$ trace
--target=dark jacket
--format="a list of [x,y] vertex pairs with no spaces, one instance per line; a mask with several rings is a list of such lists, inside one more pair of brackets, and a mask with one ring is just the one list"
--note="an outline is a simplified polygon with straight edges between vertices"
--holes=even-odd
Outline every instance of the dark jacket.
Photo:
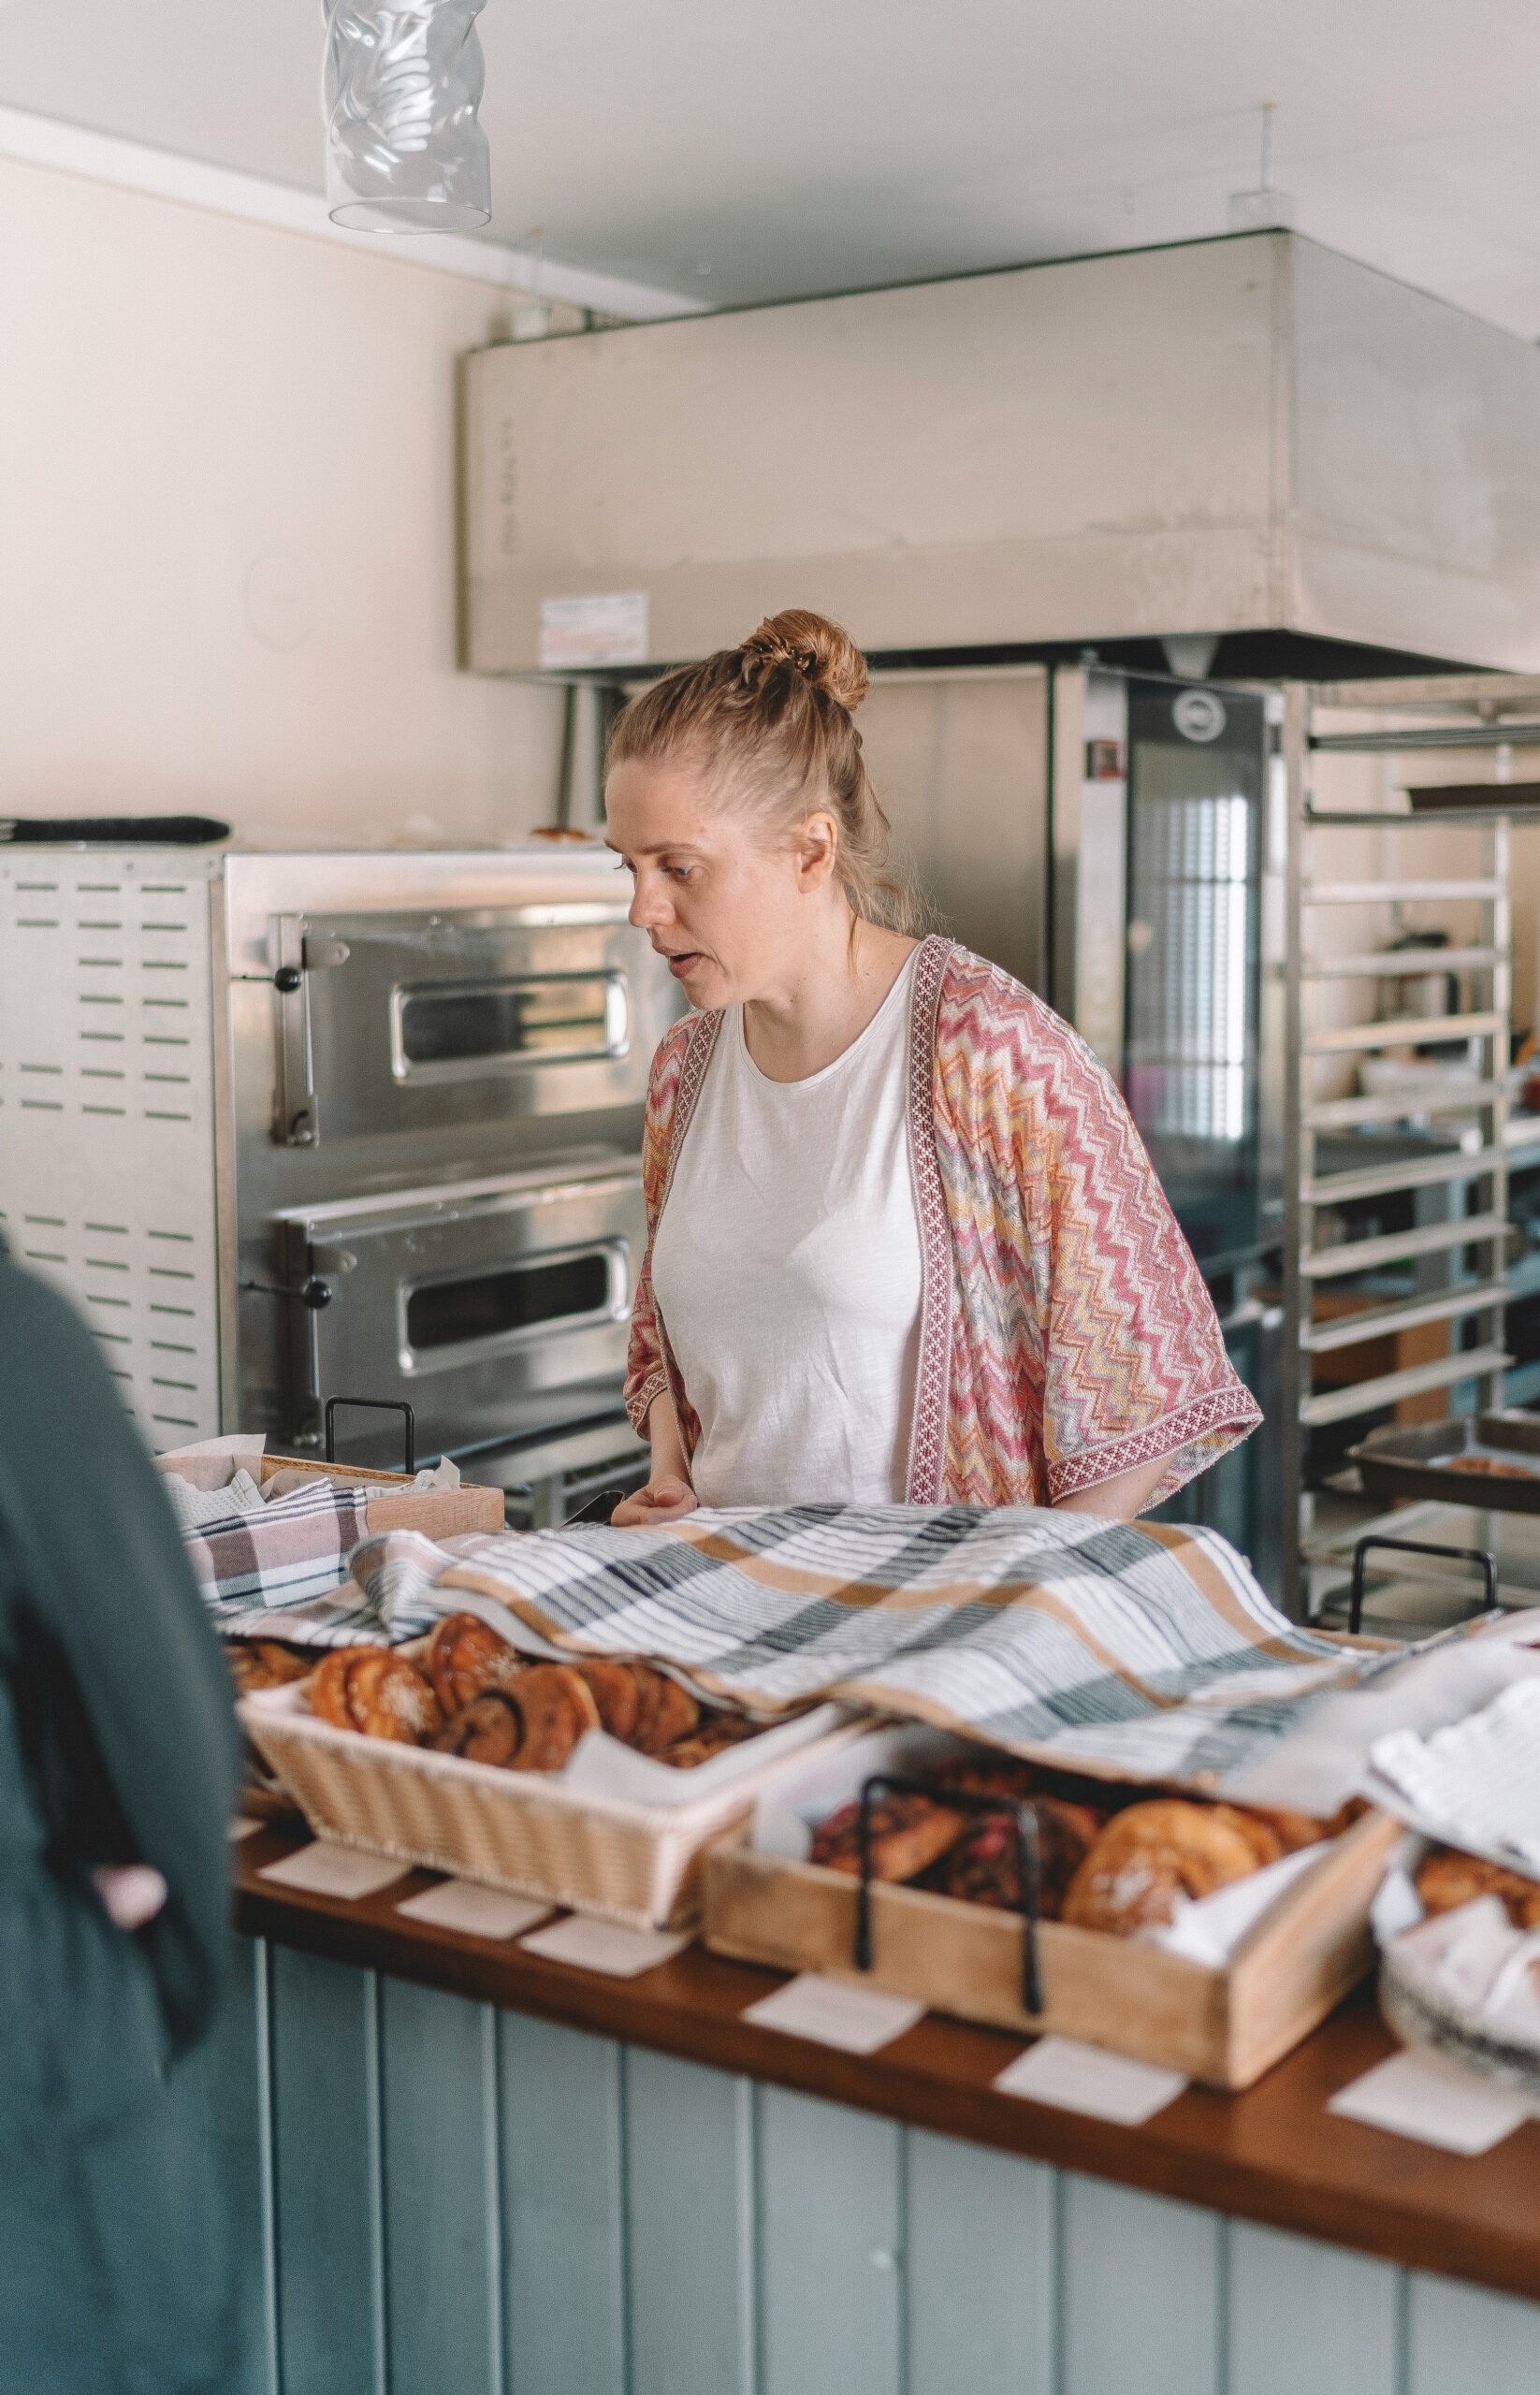
[[[228,1822],[237,1791],[238,1749],[227,1676],[198,1601],[170,1510],[89,1331],[59,1295],[17,1269],[0,1251],[0,2385],[41,2395],[202,2395],[228,2375],[230,2253],[206,2129],[171,2066],[212,2024],[226,1970],[229,1905]],[[89,1880],[91,1865],[136,1859],[156,1866],[170,1896],[156,1922],[131,1937],[111,1925]]]

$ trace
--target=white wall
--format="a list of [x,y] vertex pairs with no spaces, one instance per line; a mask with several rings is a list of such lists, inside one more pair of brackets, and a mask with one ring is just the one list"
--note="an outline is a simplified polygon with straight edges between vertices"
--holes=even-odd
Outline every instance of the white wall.
[[224,815],[250,836],[386,836],[414,816],[471,840],[508,835],[549,817],[559,729],[554,693],[468,676],[456,669],[456,357],[506,328],[508,291],[28,166],[0,162],[0,814],[193,810]]

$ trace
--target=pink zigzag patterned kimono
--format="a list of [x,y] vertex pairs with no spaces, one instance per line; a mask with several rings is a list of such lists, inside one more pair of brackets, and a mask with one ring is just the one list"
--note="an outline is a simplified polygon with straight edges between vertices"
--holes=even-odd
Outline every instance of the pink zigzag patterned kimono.
[[[1211,1298],[1119,1092],[1076,1032],[1010,976],[952,942],[925,939],[914,980],[908,1053],[908,1123],[923,1261],[920,1343],[907,1502],[989,1506],[1048,1504],[1159,1458],[1167,1467],[1149,1502],[1155,1505],[1241,1441],[1262,1417],[1229,1363]],[[626,1386],[627,1410],[640,1434],[657,1395],[669,1391],[688,1455],[700,1432],[652,1295],[651,1242],[723,1017],[716,1012],[690,1015],[661,1042],[651,1070],[644,1132],[643,1180],[650,1236],[634,1301]]]

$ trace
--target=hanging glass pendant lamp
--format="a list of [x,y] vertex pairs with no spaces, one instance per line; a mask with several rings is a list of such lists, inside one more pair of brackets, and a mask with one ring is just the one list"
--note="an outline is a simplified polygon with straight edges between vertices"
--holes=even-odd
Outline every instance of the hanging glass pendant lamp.
[[359,0],[324,0],[327,24],[323,96],[327,138],[327,199],[332,220],[349,227],[377,231],[465,231],[488,223],[491,211],[488,144],[476,114],[484,85],[484,61],[474,23],[485,0],[417,0],[414,6],[367,6]]

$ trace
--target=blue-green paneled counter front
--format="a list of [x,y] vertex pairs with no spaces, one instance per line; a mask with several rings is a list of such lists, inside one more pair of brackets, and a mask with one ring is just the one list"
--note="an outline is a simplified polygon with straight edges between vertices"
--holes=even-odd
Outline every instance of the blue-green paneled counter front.
[[1540,2124],[1476,2160],[1457,2160],[1324,2113],[1324,2098],[1389,2048],[1371,2004],[1361,1998],[1242,2097],[1191,2091],[1141,2130],[1126,2131],[995,2095],[989,2083],[1020,2041],[932,2018],[869,2061],[754,2030],[738,2018],[774,1977],[694,1952],[632,1982],[603,1980],[395,1918],[417,1877],[348,1906],[275,1890],[256,1873],[297,1840],[275,1828],[240,1848],[240,1982],[218,2042],[196,2058],[187,2094],[214,2111],[243,2217],[250,2335],[240,2395],[1540,2395]]

